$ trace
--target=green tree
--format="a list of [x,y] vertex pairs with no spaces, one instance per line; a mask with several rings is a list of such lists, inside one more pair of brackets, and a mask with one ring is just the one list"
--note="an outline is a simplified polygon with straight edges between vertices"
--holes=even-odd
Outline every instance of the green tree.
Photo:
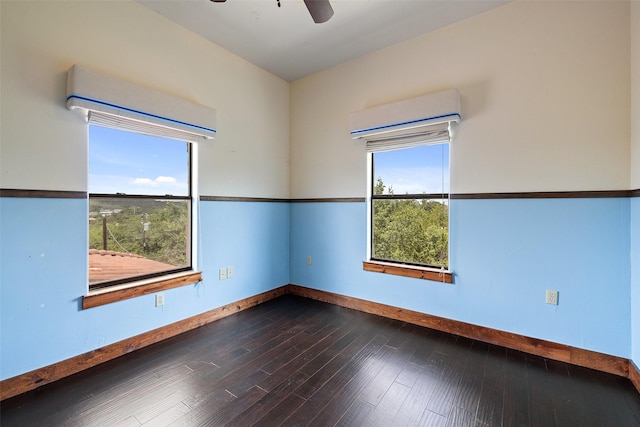
[[[89,249],[104,249],[103,230],[103,216],[107,222],[107,249],[115,251],[136,254],[161,262],[177,266],[183,266],[187,264],[187,245],[188,211],[187,203],[183,202],[149,200],[139,199],[121,199],[101,200],[90,201],[89,234]],[[148,223],[148,230],[144,229],[144,223]]]
[[[439,266],[448,266],[448,205],[431,199],[373,199],[373,258]],[[374,196],[385,194],[386,187],[381,178],[378,178],[374,187]],[[389,186],[387,194],[393,195],[393,189]]]

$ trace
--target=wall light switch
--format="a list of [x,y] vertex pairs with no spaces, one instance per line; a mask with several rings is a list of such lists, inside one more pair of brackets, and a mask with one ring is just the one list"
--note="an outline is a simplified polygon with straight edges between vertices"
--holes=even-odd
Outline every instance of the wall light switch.
[[162,293],[158,293],[160,294],[156,294],[155,299],[155,305],[156,307],[160,307],[164,305],[164,294]]
[[220,269],[219,270],[219,280],[225,280],[227,277],[227,270],[226,268],[222,268]]
[[227,279],[231,279],[233,276],[233,267],[227,267],[227,269],[226,273]]

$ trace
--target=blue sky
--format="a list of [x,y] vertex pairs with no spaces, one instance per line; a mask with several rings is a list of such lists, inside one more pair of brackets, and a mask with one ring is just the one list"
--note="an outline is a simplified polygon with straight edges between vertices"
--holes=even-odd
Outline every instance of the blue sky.
[[173,140],[155,137],[98,126],[89,126],[89,193],[114,193],[164,195],[188,195],[188,160],[187,143]]
[[442,166],[444,158],[444,191],[449,193],[449,144],[437,144],[399,150],[379,152],[374,154],[374,181],[381,177],[386,187],[391,185],[395,194],[441,193],[443,189],[443,179]]

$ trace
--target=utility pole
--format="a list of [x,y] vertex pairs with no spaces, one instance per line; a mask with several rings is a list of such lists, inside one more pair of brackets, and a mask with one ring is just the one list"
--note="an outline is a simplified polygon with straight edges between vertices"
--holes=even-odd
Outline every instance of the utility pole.
[[149,227],[149,223],[147,222],[148,214],[144,212],[143,217],[143,224],[142,222],[143,227],[142,236],[142,241],[143,251],[146,255],[147,251],[146,232],[148,231]]
[[102,226],[103,244],[103,248],[106,252],[107,248],[107,215],[103,215],[102,218]]

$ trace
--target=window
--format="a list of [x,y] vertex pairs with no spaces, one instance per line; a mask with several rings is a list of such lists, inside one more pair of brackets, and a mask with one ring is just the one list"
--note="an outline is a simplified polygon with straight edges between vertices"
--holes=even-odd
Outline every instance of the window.
[[[431,275],[427,277],[420,270],[426,268],[430,268],[447,271],[449,267],[449,242],[448,235],[449,201],[449,143],[442,143],[385,151],[371,152],[370,238],[370,260],[376,262],[407,265],[410,269],[408,273],[396,270],[395,274],[426,278],[438,280],[438,276]],[[365,263],[365,269],[372,271],[393,272],[389,269],[382,269]]]
[[75,64],[67,73],[67,108],[78,113],[89,126],[89,289],[81,300],[84,309],[200,282],[203,274],[193,269],[198,257],[196,252],[197,218],[196,160],[198,144],[213,140],[216,134],[216,110],[166,93]]
[[89,290],[191,269],[191,156],[189,143],[173,139],[146,135],[129,131],[94,125],[89,125]]
[[368,259],[363,262],[363,270],[453,283],[453,275],[449,270],[449,146],[455,134],[455,124],[461,121],[460,94],[456,89],[449,89],[372,107],[350,114],[351,138],[365,141],[370,171],[369,206]]

